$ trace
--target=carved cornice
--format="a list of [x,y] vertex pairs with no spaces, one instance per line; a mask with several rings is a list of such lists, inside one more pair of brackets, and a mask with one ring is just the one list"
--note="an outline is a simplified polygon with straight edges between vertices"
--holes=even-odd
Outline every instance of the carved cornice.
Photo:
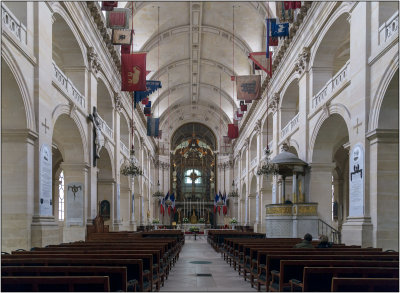
[[115,107],[115,109],[119,112],[121,112],[122,108],[122,99],[121,97],[117,92],[114,97]]
[[99,61],[98,55],[95,51],[93,47],[89,47],[88,50],[87,54],[89,65],[89,70],[90,70],[95,74],[97,74],[101,67]]
[[309,61],[310,55],[310,51],[308,47],[304,47],[301,53],[299,54],[295,64],[295,69],[297,73],[302,74],[307,70],[307,66]]
[[261,119],[258,119],[255,124],[254,130],[258,136],[259,133],[260,135],[261,129],[261,123],[262,125]]
[[280,100],[280,95],[279,93],[275,93],[271,98],[268,106],[274,114],[278,109]]

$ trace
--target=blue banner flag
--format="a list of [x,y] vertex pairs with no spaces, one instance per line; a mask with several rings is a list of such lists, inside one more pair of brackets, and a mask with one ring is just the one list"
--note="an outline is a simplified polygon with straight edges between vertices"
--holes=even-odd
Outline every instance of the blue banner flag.
[[153,118],[147,117],[147,136],[152,136],[157,137],[159,134],[159,118]]
[[134,94],[135,109],[136,107],[136,103],[140,102],[141,101],[160,88],[162,88],[162,86],[161,81],[146,80],[146,91],[135,91]]
[[276,23],[276,19],[274,22],[271,22],[271,35],[274,37],[284,37],[289,36],[289,23]]

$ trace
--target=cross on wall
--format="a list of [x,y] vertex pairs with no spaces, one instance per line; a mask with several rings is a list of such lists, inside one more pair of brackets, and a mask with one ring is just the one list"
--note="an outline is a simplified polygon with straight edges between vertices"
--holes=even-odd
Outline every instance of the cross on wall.
[[41,123],[43,127],[44,125],[45,130],[45,134],[47,134],[47,130],[49,130],[49,126],[47,124],[47,118],[45,118],[45,123],[41,122],[43,123]]
[[359,122],[357,117],[357,122],[356,123],[353,127],[353,129],[356,129],[356,133],[358,134],[358,127],[362,125],[362,122]]

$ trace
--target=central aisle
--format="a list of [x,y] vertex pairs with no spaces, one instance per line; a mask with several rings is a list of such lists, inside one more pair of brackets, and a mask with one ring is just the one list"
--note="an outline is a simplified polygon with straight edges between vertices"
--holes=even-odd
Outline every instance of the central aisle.
[[[220,254],[215,252],[211,246],[207,243],[206,236],[201,236],[194,240],[193,236],[186,236],[184,245],[180,253],[179,260],[172,269],[167,280],[160,291],[257,291],[251,287],[249,282],[245,282],[243,276],[239,276],[237,272],[224,261]],[[200,264],[191,263],[196,262],[212,262]],[[198,275],[203,273],[203,277]]]

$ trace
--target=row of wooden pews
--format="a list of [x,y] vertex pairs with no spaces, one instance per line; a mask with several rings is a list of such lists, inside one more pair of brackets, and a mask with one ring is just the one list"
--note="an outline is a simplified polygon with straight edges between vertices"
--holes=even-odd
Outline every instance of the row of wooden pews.
[[10,254],[2,254],[2,278],[1,287],[2,291],[72,291],[91,292],[114,291],[159,291],[164,284],[172,267],[178,259],[185,238],[182,231],[158,230],[146,232],[109,232],[91,233],[89,238],[85,241],[52,245],[42,248],[37,247],[29,251],[14,251]]
[[[287,291],[297,292],[301,291],[305,292],[348,291],[379,291],[398,292],[399,288],[398,278],[399,270],[399,252],[391,251],[384,252],[379,248],[362,248],[358,246],[347,246],[343,244],[335,244],[330,248],[293,248],[293,246],[303,240],[298,238],[264,238],[258,237],[251,233],[219,231],[214,230],[208,241],[216,251],[221,253],[221,257],[241,275],[243,275],[245,282],[248,278],[252,287],[256,286],[259,292],[263,286],[266,291],[278,292]],[[319,243],[313,240],[314,247]],[[354,279],[353,284],[349,279]]]

